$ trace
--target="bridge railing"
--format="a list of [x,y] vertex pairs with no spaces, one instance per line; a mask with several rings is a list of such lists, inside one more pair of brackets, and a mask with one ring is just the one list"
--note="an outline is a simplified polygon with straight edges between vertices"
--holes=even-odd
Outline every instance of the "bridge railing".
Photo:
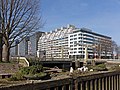
[[0,87],[0,90],[120,90],[120,71],[113,71],[111,72],[98,72],[93,74],[89,74],[77,77],[69,77],[62,79],[49,80],[45,81],[35,82],[34,81],[30,83],[18,85],[9,86],[5,87]]

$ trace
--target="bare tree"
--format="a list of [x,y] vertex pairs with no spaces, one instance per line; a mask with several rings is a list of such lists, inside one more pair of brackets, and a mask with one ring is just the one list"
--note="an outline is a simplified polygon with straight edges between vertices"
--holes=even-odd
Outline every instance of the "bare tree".
[[112,41],[112,48],[113,56],[115,53],[116,57],[113,58],[118,58],[117,54],[118,56],[119,51],[119,47],[115,41]]
[[40,0],[0,0],[1,6],[0,8],[1,12],[2,21],[2,25],[1,29],[2,28],[0,32],[3,34],[4,48],[5,53],[4,54],[4,58],[6,62],[9,62],[10,48],[15,47],[13,46],[12,46],[14,41],[17,40],[22,41],[25,37],[33,32],[34,32],[39,29],[38,28],[42,26],[41,21],[40,8],[39,10],[40,6]]

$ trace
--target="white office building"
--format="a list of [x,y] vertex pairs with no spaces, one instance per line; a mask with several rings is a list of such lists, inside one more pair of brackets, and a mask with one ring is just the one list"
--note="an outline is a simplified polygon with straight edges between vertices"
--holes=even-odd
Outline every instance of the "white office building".
[[80,28],[82,29],[77,29],[72,32],[74,33],[69,34],[68,43],[69,41],[68,45],[71,49],[69,51],[69,57],[72,58],[85,58],[86,53],[85,52],[85,48],[87,48],[87,52],[88,58],[111,58],[112,56],[111,40],[112,41],[111,39],[112,38],[104,35],[103,35],[93,32],[91,32],[93,31],[86,28]]
[[[68,49],[69,51],[68,42],[68,35],[76,28],[72,25],[68,25],[67,27],[62,27],[59,29],[55,29],[54,31],[48,32],[47,32],[40,37],[38,44],[38,52],[45,52],[46,59],[49,58],[47,59],[51,59],[58,58],[56,59],[63,58],[69,58]],[[43,58],[44,55],[40,55],[38,54],[39,56],[37,57]]]
[[[45,57],[49,59],[60,58],[68,58],[72,59],[85,58],[85,49],[87,46],[87,54],[88,58],[111,58],[112,54],[111,45],[111,37],[110,37],[96,33],[91,30],[84,28],[76,28],[76,27],[72,25],[68,25],[67,27],[63,27],[50,32],[47,32],[40,37],[38,43],[38,53],[39,51],[38,57],[42,58]],[[43,53],[44,51],[44,55],[39,54],[42,53]]]

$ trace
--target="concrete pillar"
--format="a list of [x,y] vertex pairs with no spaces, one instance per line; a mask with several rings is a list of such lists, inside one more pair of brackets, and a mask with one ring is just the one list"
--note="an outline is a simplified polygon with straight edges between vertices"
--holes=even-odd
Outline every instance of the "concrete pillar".
[[108,90],[111,90],[111,86],[110,88],[111,84],[111,77],[109,75],[108,80]]
[[80,86],[80,90],[83,90],[82,83],[81,81]]
[[109,80],[108,82],[108,77],[105,77],[105,90],[108,90],[108,84]]
[[70,85],[68,86],[69,90],[72,90]]
[[118,90],[120,90],[119,86],[120,88],[119,84],[120,86],[119,80],[120,82],[119,74],[118,77]]
[[93,80],[91,80],[90,83],[90,90],[93,90],[94,86],[93,88]]
[[78,90],[78,81],[76,80],[74,81],[75,85],[75,90]]
[[62,90],[65,90],[65,86],[62,86]]
[[94,90],[97,90],[97,79],[95,79],[94,82]]
[[58,90],[58,87],[55,87],[54,90]]
[[115,90],[119,90],[119,76],[118,74],[116,80],[117,78],[117,83],[116,81],[117,85],[116,83],[117,86],[116,88],[118,89]]
[[70,84],[69,86],[69,90],[72,90],[72,86]]
[[118,76],[118,90],[120,90],[120,73]]
[[111,76],[111,90],[114,90],[114,84],[113,86],[114,83],[113,76]]
[[104,78],[102,78],[102,90],[105,90],[104,86],[105,88],[104,84],[105,82],[104,83]]
[[80,82],[79,86],[80,87],[74,90],[86,90],[86,82]]
[[113,76],[114,80],[114,85],[113,83],[114,87],[114,90],[116,90],[116,76],[117,75]]
[[86,81],[85,84],[85,90],[89,90],[89,87],[88,82],[90,81]]
[[101,82],[101,78],[99,78],[98,81],[98,90],[101,90],[102,86]]

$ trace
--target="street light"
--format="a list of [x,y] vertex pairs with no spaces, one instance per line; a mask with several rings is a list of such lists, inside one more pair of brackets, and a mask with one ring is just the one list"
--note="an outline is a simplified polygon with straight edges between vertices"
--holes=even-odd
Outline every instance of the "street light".
[[99,44],[99,59],[101,59],[101,44]]

